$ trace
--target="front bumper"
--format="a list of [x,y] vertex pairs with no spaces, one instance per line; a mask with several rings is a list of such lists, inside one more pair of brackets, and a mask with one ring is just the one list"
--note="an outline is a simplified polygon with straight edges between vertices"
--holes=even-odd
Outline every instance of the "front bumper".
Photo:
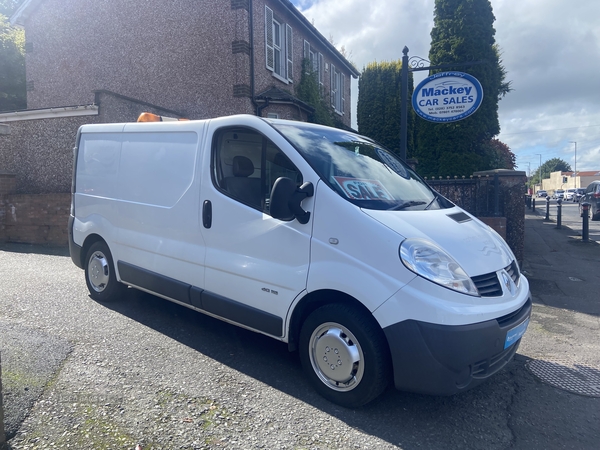
[[504,349],[507,333],[529,318],[531,314],[532,305],[531,298],[518,310],[501,318],[468,325],[441,325],[412,320],[403,321],[389,326],[384,329],[390,348],[393,363],[395,387],[400,390],[435,395],[450,395],[476,386],[503,368],[514,356],[520,343],[520,339],[508,348]]

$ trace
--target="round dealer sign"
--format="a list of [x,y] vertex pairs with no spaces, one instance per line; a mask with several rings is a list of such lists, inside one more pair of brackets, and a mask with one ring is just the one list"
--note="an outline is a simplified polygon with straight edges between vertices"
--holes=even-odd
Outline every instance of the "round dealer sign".
[[445,72],[432,75],[420,83],[414,91],[412,98],[412,105],[417,114],[424,119],[435,122],[451,122],[463,119],[474,113],[481,104],[483,97],[483,91],[481,85],[477,79],[468,74],[460,72]]

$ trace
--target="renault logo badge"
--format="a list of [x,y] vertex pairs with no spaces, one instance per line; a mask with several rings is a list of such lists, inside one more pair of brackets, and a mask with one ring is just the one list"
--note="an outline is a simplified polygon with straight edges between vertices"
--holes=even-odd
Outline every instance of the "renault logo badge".
[[513,296],[514,294],[514,286],[510,277],[507,272],[504,269],[501,274],[503,284],[504,284],[508,292],[509,291]]

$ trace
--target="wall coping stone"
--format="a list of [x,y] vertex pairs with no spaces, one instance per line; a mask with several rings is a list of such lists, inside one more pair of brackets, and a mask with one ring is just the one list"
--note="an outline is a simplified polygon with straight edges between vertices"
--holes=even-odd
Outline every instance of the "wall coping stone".
[[492,170],[475,172],[473,175],[474,178],[479,177],[491,176],[490,177],[497,175],[496,174],[500,177],[526,177],[526,171],[517,171],[509,169],[494,169]]

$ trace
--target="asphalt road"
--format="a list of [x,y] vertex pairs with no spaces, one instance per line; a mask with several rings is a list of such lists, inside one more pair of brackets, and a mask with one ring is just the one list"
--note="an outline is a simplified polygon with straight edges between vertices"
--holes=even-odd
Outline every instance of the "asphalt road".
[[[145,448],[384,449],[597,449],[600,438],[600,398],[574,394],[545,384],[527,368],[531,361],[569,356],[599,366],[600,342],[583,345],[592,333],[598,336],[598,317],[572,310],[536,304],[534,317],[514,362],[479,388],[451,397],[431,397],[388,390],[380,401],[355,411],[330,404],[314,393],[302,375],[298,357],[283,344],[132,289],[121,301],[113,304],[97,304],[88,295],[82,270],[76,268],[63,250],[48,254],[46,249],[11,245],[0,247],[0,338],[4,392],[10,446],[14,449],[62,448],[133,449],[138,442]],[[26,408],[28,416],[15,417],[14,401]]]

